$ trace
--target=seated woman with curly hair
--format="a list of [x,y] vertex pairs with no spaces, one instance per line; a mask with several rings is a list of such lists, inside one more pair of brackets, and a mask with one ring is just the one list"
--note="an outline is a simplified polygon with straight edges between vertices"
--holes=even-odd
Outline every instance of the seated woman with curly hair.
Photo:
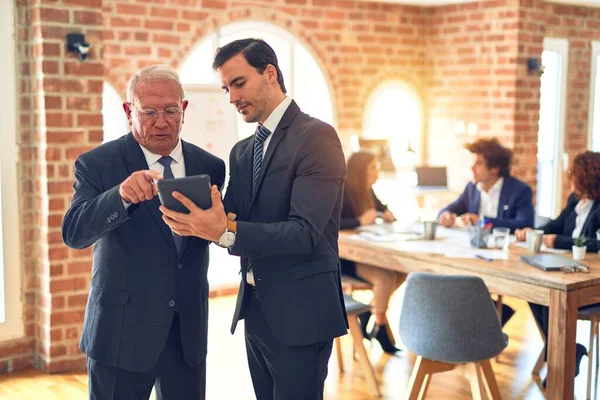
[[[539,229],[544,231],[543,243],[549,248],[564,249],[571,249],[574,239],[582,235],[587,237],[586,247],[588,252],[596,252],[598,248],[596,237],[596,232],[600,227],[600,153],[587,151],[577,155],[574,159],[569,174],[572,195],[570,195],[565,208],[558,217]],[[548,307],[530,303],[530,308],[547,338],[548,332]],[[579,372],[579,366],[581,358],[588,353],[586,349],[582,344],[577,344],[576,353],[576,376]],[[519,241],[525,241],[526,232],[532,228],[517,229],[515,233]]]

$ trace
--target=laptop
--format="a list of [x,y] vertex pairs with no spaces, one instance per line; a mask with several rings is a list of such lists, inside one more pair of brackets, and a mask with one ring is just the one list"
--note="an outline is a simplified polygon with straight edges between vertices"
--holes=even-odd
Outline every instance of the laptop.
[[577,266],[581,264],[569,258],[562,256],[554,254],[537,254],[535,255],[521,255],[521,259],[527,263],[540,269],[546,271],[560,271],[562,267],[567,266]]
[[438,189],[447,188],[447,176],[446,167],[419,166],[414,168],[417,176],[417,187],[424,189]]

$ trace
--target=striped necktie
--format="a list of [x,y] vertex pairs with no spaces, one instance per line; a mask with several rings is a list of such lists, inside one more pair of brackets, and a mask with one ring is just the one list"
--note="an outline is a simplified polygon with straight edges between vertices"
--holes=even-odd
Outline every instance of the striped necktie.
[[271,132],[264,126],[259,124],[257,127],[255,134],[254,143],[253,171],[253,182],[252,191],[253,196],[258,188],[258,179],[260,172],[262,164],[264,148],[264,143],[266,139],[267,139]]
[[[164,168],[163,175],[162,173],[164,179],[173,179],[174,177],[171,167],[171,163],[173,159],[169,156],[162,156],[158,161]],[[172,232],[173,239],[178,255],[182,247],[183,242],[183,237],[176,234]]]
[[[253,174],[252,194],[255,195],[258,188],[258,179],[262,164],[265,140],[267,139],[271,132],[265,127],[259,124],[256,130],[254,140]],[[251,258],[248,258],[247,270],[247,274],[246,278],[248,283],[254,286],[255,284],[251,266],[252,266],[252,262]]]

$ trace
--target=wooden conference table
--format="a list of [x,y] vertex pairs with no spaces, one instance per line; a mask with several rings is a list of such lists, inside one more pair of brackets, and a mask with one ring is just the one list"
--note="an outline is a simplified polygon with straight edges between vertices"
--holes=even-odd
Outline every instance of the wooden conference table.
[[[600,262],[596,253],[588,253],[582,263],[590,267],[590,273],[581,273],[545,272],[527,264],[519,259],[520,255],[525,254],[527,250],[514,244],[510,246],[506,259],[494,259],[492,262],[472,257],[473,252],[468,245],[468,232],[461,230],[438,227],[435,241],[415,240],[402,240],[402,235],[393,233],[387,238],[381,233],[367,236],[353,231],[341,231],[339,239],[339,250],[341,258],[401,272],[425,272],[445,274],[472,275],[482,278],[491,292],[549,306],[548,373],[546,395],[548,399],[568,400],[574,398],[575,346],[577,314],[578,307],[600,302]],[[571,258],[571,251],[562,255]]]

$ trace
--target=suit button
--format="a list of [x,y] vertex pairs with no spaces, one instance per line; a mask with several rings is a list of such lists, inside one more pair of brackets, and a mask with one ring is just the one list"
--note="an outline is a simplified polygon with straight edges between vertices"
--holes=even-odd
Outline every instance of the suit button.
[[181,269],[183,265],[181,264],[183,263],[177,263],[177,268],[180,269]]
[[107,217],[107,222],[110,223],[112,222],[112,219],[109,217]]
[[170,300],[168,304],[169,304],[170,307],[174,307],[175,306],[175,302],[174,300]]

